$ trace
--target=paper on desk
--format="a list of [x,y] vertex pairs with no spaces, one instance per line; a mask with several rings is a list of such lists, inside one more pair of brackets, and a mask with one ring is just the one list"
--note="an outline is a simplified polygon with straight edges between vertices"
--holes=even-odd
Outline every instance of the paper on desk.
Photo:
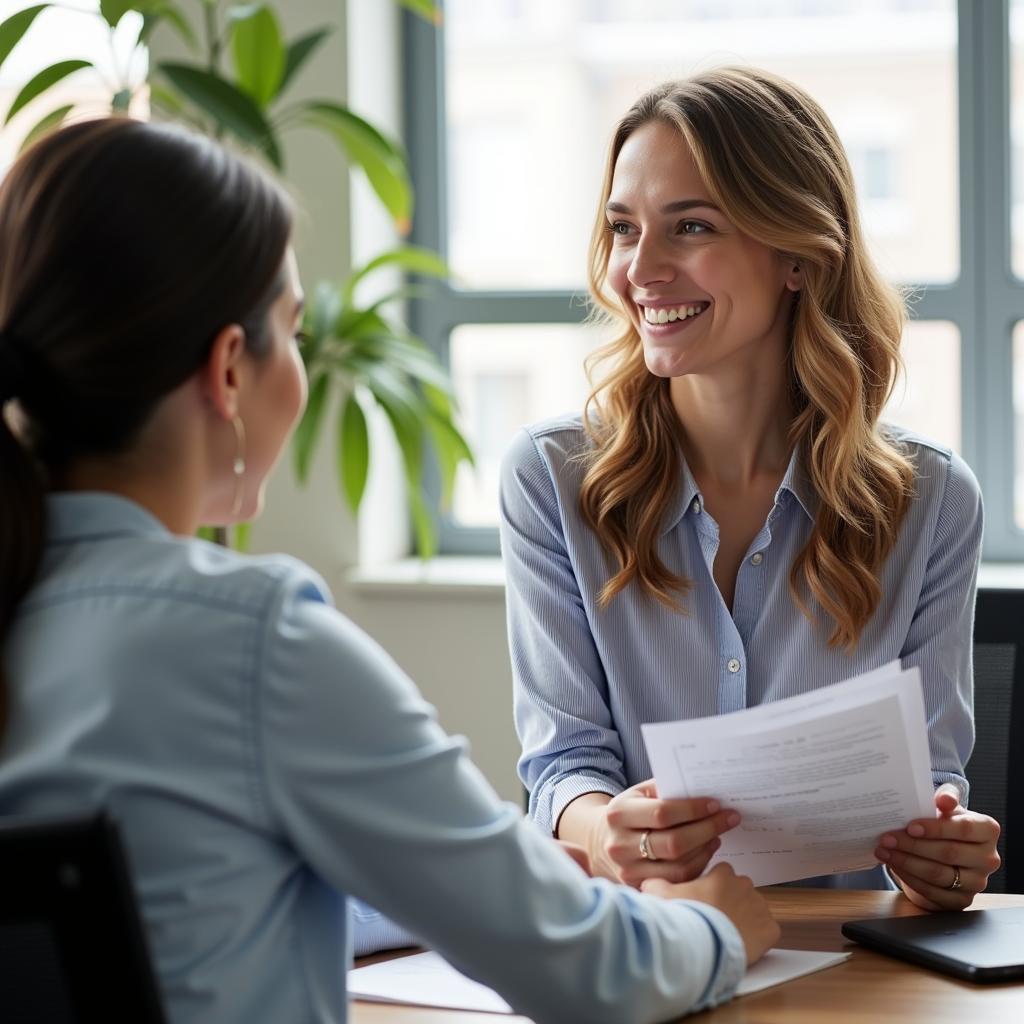
[[934,816],[933,793],[920,673],[917,667],[903,672],[896,661],[870,673],[787,699],[710,718],[641,726],[660,797],[710,797],[741,813],[742,823],[722,836],[722,844],[710,864],[725,861],[760,885],[868,868],[877,863],[872,853],[882,832],[904,828],[911,819]]
[[[348,994],[353,999],[460,1010],[513,1014],[512,1008],[494,991],[464,976],[434,951],[398,958],[351,970],[348,975]],[[737,996],[747,995],[832,966],[849,958],[850,953],[829,953],[776,949],[772,949],[756,964],[746,972],[737,989]]]

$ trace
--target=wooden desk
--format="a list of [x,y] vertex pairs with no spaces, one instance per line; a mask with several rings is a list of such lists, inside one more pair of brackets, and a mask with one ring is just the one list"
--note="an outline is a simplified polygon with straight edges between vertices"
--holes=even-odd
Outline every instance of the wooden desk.
[[[690,1020],[715,1024],[896,1024],[1022,1024],[1024,1020],[1024,984],[972,985],[869,951],[844,939],[839,930],[844,921],[860,918],[918,914],[902,896],[886,892],[817,890],[776,888],[764,890],[783,931],[780,946],[797,949],[853,952],[848,962],[753,995],[738,999]],[[527,1024],[527,1018],[520,1017],[353,1002],[350,1021],[355,1024]],[[975,900],[974,909],[1024,905],[1024,895],[982,895]]]

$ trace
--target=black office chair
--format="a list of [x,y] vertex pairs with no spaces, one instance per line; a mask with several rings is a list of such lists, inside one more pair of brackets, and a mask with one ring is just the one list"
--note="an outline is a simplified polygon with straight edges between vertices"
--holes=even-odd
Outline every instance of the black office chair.
[[8,1024],[108,1024],[127,1020],[137,1024],[166,1024],[117,827],[102,813],[93,816],[55,819],[0,818],[0,1020]]
[[983,589],[978,591],[974,635],[974,695],[976,738],[974,750],[965,771],[971,786],[969,802],[971,808],[996,818],[1004,827],[998,844],[1003,866],[989,879],[988,892],[1024,893],[1024,755],[1020,754],[1024,737],[1024,590]]

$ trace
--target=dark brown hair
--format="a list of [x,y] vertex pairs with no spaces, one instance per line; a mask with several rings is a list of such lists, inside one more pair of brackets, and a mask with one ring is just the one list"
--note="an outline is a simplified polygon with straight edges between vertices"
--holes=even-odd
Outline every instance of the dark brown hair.
[[[45,494],[51,479],[80,457],[116,453],[129,448],[159,401],[201,368],[220,329],[235,322],[245,327],[247,347],[258,357],[268,349],[267,312],[283,285],[282,266],[292,227],[292,206],[281,188],[254,166],[209,140],[174,127],[152,125],[123,117],[77,122],[39,141],[19,158],[0,187],[0,494],[0,652],[17,607],[37,573],[45,532]],[[0,734],[5,720],[5,677],[0,664]],[[12,430],[10,399],[17,399],[18,430]]]

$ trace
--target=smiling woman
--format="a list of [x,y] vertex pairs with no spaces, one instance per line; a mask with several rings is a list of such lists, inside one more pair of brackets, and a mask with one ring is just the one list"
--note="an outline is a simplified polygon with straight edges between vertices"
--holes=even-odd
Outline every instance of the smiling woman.
[[[964,907],[995,866],[996,822],[967,811],[964,766],[972,744],[970,639],[982,520],[978,486],[969,468],[950,450],[879,420],[896,378],[905,311],[901,296],[875,270],[861,232],[850,165],[827,114],[800,88],[766,72],[731,68],[665,84],[642,96],[619,123],[609,153],[590,256],[590,291],[619,333],[590,364],[597,385],[581,417],[543,423],[521,433],[504,462],[502,528],[523,779],[534,817],[558,836],[583,844],[605,875],[639,886],[651,878],[685,879],[699,875],[738,816],[712,792],[684,802],[656,798],[639,724],[724,713],[832,683],[896,658],[921,668],[928,713],[939,834],[955,842],[929,847],[930,863],[897,860],[907,836],[880,838],[878,859],[897,869],[907,897],[926,907]],[[877,870],[815,880],[817,885],[886,885]]]

